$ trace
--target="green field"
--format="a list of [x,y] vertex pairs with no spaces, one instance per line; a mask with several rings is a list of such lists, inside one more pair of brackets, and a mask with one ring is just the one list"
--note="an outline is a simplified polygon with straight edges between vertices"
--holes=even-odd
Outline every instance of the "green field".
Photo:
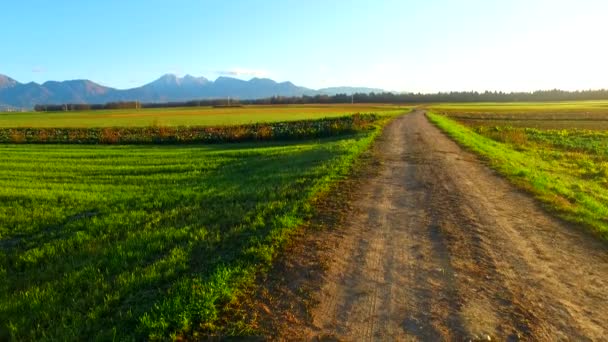
[[38,128],[53,127],[57,128],[76,127],[126,127],[155,125],[160,126],[211,126],[247,124],[263,122],[292,121],[342,116],[357,113],[372,113],[393,115],[404,111],[405,107],[386,105],[346,104],[330,105],[293,105],[269,106],[261,105],[223,108],[205,107],[196,107],[149,109],[108,110],[73,112],[47,112],[9,113],[0,113],[0,127],[14,128],[19,127],[33,127]]
[[[292,230],[303,224],[314,211],[312,201],[327,192],[336,181],[346,176],[360,153],[368,148],[396,108],[392,107],[383,112],[386,116],[358,133],[308,140],[210,145],[28,145],[0,144],[0,340],[126,340],[192,338],[206,334],[250,334],[255,332],[238,320],[226,321],[226,309],[240,300],[242,294],[269,265]],[[328,116],[327,108],[342,116],[347,107],[321,106],[304,115],[302,107],[282,107],[266,110],[264,115],[255,116],[252,108],[239,109],[239,114],[213,109],[212,119],[225,124],[247,121],[293,118]],[[40,124],[67,122],[70,114],[25,114],[45,118]],[[196,124],[211,123],[208,117],[185,110]],[[128,119],[101,121],[96,118],[87,121],[90,125],[128,123]],[[161,116],[167,112],[151,110]],[[3,124],[17,125],[6,119]],[[94,116],[98,113],[79,114]]]
[[[442,115],[429,113],[430,119],[459,143],[487,159],[490,165],[520,187],[532,193],[562,218],[583,225],[603,239],[608,240],[608,127],[597,117],[603,115],[608,121],[608,115],[597,108],[603,102],[582,102],[565,104],[549,104],[544,107],[533,105],[529,107],[519,104],[516,112],[502,111],[492,116],[494,106],[478,105],[462,108],[462,113],[452,108],[461,107],[456,105]],[[568,121],[567,128],[555,129],[556,124],[555,113],[565,107],[570,108],[565,111],[578,118]],[[469,115],[482,112],[484,116],[471,120]],[[501,119],[500,116],[517,116],[517,120]],[[477,108],[480,112],[471,112],[471,108]],[[584,113],[596,113],[591,116]]]
[[94,336],[101,339],[118,339],[163,338],[197,329],[214,331],[223,306],[233,300],[242,286],[251,283],[257,269],[267,266],[281,242],[310,212],[309,201],[347,171],[354,157],[370,143],[371,134],[344,138],[284,145],[224,145],[209,147],[162,147],[0,146],[0,320],[4,338],[9,334],[15,339],[38,340],[50,339],[83,340]]

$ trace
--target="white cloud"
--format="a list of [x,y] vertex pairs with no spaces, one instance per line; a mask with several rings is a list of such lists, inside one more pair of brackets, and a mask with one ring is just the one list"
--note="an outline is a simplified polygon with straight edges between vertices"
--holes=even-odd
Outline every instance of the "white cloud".
[[268,72],[264,70],[251,69],[241,68],[231,68],[233,69],[223,70],[219,70],[215,71],[216,74],[225,76],[248,77],[266,77],[268,76]]

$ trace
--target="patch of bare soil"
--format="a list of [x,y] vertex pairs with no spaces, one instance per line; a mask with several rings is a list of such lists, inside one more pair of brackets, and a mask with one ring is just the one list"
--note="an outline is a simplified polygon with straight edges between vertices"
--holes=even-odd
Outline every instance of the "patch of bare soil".
[[[604,340],[608,335],[608,247],[580,229],[550,216],[529,195],[522,193],[482,164],[474,155],[464,151],[428,122],[422,110],[394,120],[385,130],[369,157],[369,163],[353,179],[345,181],[334,196],[320,203],[321,210],[312,227],[300,232],[263,283],[262,290],[258,292],[251,318],[269,340],[418,340],[427,341],[450,340],[572,340],[581,341]],[[314,229],[315,224],[325,229]]]

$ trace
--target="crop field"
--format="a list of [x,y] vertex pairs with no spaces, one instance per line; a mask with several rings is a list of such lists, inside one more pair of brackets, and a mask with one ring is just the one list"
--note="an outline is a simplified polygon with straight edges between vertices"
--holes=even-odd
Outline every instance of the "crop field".
[[[289,234],[312,214],[312,202],[329,190],[334,182],[346,175],[360,153],[366,150],[388,119],[388,115],[362,130],[329,137],[283,142],[259,142],[207,145],[119,145],[0,144],[0,340],[130,340],[178,338],[210,333],[247,334],[250,328],[237,320],[227,324],[224,310],[239,300],[242,290],[253,284],[257,274],[266,269]],[[221,115],[223,123],[235,122],[228,112]],[[276,110],[286,115],[298,115],[292,108]],[[261,119],[282,117],[276,112]],[[328,114],[314,111],[308,118]],[[254,120],[241,113],[238,120]],[[342,116],[344,109],[330,108]]]
[[[487,159],[490,165],[522,188],[532,192],[549,207],[565,219],[582,224],[603,239],[608,239],[608,108],[601,110],[606,102],[580,102],[563,104],[512,105],[516,109],[512,112],[506,109],[511,105],[467,105],[437,106],[429,116],[433,122],[461,144]],[[497,107],[501,107],[496,114],[491,114]],[[564,116],[570,118],[561,122]]]
[[220,108],[208,107],[196,107],[145,109],[105,110],[74,112],[58,112],[0,113],[0,127],[11,128],[23,127],[46,128],[91,127],[122,127],[163,126],[203,126],[238,125],[264,122],[293,121],[342,116],[357,113],[395,114],[405,111],[404,107],[388,105],[345,104],[335,105],[300,105],[266,106],[262,105]]
[[554,102],[522,103],[476,103],[432,105],[431,110],[444,114],[470,126],[502,126],[523,127],[545,129],[569,129],[573,128],[595,130],[608,130],[608,101],[580,101],[576,102]]
[[576,101],[568,102],[516,102],[494,103],[459,103],[439,104],[431,105],[430,108],[436,111],[444,113],[465,114],[483,114],[498,115],[503,114],[516,116],[521,115],[528,117],[538,114],[544,115],[546,117],[552,114],[560,114],[577,113],[581,114],[588,113],[604,113],[608,112],[608,101]]

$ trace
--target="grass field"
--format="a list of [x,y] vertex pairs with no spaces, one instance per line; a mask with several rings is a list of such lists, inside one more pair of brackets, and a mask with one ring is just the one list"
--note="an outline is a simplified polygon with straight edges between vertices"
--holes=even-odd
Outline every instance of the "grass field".
[[[226,321],[225,310],[239,300],[242,291],[253,284],[255,277],[267,268],[290,233],[313,213],[312,201],[328,191],[336,180],[346,176],[359,154],[368,148],[396,108],[383,111],[387,116],[359,133],[291,142],[267,142],[213,145],[129,145],[125,146],[71,145],[24,145],[0,144],[0,340],[164,340],[209,333],[248,334],[251,328],[238,321]],[[238,114],[230,114],[232,109],[211,116],[223,124],[256,120],[284,120],[284,116],[314,118],[331,114],[342,115],[347,107],[321,106],[304,115],[302,107],[277,108],[256,116],[254,109],[237,109]],[[44,118],[39,125],[69,123],[69,114],[25,114]],[[193,119],[192,124],[212,123],[204,116],[185,110]],[[92,117],[87,124],[130,122],[128,118],[105,121]],[[164,116],[164,111],[150,111]],[[15,125],[5,118],[4,124]],[[94,112],[80,115],[99,115]]]
[[286,145],[222,145],[211,147],[148,147],[20,146],[10,145],[0,146],[0,319],[3,339],[9,335],[18,340],[58,339],[62,340],[117,339],[165,338],[198,329],[214,331],[223,306],[235,299],[240,288],[252,282],[257,269],[268,265],[282,241],[310,212],[310,200],[329,187],[332,181],[344,175],[353,160],[371,142],[371,134],[343,138]]
[[[578,120],[570,120],[567,129],[554,129],[555,125],[554,112],[562,104],[554,104],[547,107],[544,113],[533,105],[530,113],[518,112],[517,124],[513,126],[513,120],[497,120],[491,119],[490,107],[479,106],[489,119],[479,118],[473,121],[467,118],[468,112],[451,111],[447,115],[429,114],[429,118],[458,142],[488,160],[490,165],[520,187],[532,193],[564,219],[581,224],[602,238],[608,241],[608,131],[595,121],[595,116],[585,121],[583,113]],[[575,104],[581,113],[585,111],[586,102]],[[520,105],[518,111],[526,110],[525,106]],[[594,130],[585,129],[592,125]],[[597,114],[606,115],[598,110]],[[573,103],[567,107],[576,107]],[[511,113],[503,112],[496,115]]]
[[313,119],[342,116],[355,113],[396,114],[405,111],[405,107],[387,105],[345,104],[338,105],[305,105],[263,106],[262,105],[224,108],[198,107],[150,109],[108,110],[73,112],[56,112],[0,113],[0,127],[12,128],[25,127],[45,128],[50,127],[60,128],[75,127],[125,127],[158,125],[163,126],[204,126],[237,125],[264,122],[291,121]]

